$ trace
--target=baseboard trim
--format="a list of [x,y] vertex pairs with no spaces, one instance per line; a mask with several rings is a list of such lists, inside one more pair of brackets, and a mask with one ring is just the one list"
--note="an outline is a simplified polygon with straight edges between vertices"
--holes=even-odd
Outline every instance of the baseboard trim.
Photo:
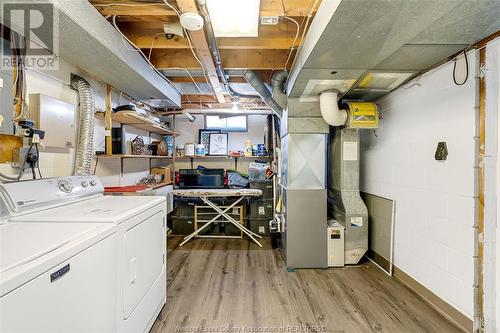
[[455,324],[459,328],[466,332],[473,332],[473,321],[445,301],[421,284],[397,267],[393,265],[393,276],[421,297],[444,316]]

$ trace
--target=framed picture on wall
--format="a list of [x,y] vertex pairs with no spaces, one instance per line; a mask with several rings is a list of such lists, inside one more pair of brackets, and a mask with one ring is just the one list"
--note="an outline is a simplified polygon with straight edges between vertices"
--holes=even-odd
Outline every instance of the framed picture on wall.
[[199,144],[203,144],[205,147],[205,152],[207,152],[208,154],[209,148],[209,141],[210,139],[209,134],[214,133],[219,133],[222,131],[218,130],[200,129],[199,132]]
[[210,133],[209,136],[209,155],[216,156],[227,156],[228,152],[228,133]]

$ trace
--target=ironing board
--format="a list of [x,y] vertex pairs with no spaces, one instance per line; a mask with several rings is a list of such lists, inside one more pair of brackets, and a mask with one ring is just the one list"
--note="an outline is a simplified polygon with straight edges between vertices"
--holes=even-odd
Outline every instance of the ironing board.
[[[262,191],[257,189],[180,189],[172,191],[175,197],[200,198],[206,205],[210,207],[219,214],[203,225],[203,226],[184,238],[184,241],[178,246],[182,246],[211,224],[215,222],[221,216],[238,228],[257,244],[258,246],[262,247],[261,243],[256,238],[262,238],[261,236],[251,231],[242,225],[227,213],[229,211],[246,197],[258,197],[262,195]],[[216,197],[239,197],[236,201],[223,210],[209,199]]]

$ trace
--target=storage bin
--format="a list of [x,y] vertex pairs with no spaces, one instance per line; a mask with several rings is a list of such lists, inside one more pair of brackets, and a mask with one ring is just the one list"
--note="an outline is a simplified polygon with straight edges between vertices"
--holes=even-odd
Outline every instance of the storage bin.
[[187,235],[191,234],[194,230],[194,221],[195,220],[186,218],[178,217],[174,216],[173,218],[172,216],[172,235],[184,236]]
[[262,191],[263,192],[261,197],[258,198],[261,199],[272,199],[273,197],[273,181],[271,180],[268,180],[264,181],[254,181],[250,182],[250,189],[257,189]]
[[237,227],[231,223],[229,222],[223,223],[224,225],[224,235],[229,236],[241,236],[242,230]]
[[194,217],[194,208],[195,204],[191,202],[175,200],[175,208],[173,214],[174,216],[179,217],[191,218],[192,220]]
[[273,216],[273,199],[252,199],[250,202],[250,218],[272,218]]
[[251,230],[253,232],[259,235],[264,236],[268,236],[270,235],[269,226],[270,218],[250,218],[247,222],[247,228]]
[[[214,222],[200,232],[199,235],[218,235],[220,232],[220,224],[222,224],[218,222]],[[205,223],[198,222],[198,229],[200,229]]]

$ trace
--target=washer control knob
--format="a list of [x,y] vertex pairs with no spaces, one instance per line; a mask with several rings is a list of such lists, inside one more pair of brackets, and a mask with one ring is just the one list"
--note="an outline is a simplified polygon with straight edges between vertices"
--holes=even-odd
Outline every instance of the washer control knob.
[[65,179],[58,181],[58,187],[62,192],[69,193],[73,190],[73,185],[67,180],[63,180]]
[[89,185],[87,181],[82,181],[81,185],[82,185],[83,188],[89,187],[87,186]]
[[91,186],[96,186],[97,184],[98,183],[94,180],[90,181],[90,183]]

